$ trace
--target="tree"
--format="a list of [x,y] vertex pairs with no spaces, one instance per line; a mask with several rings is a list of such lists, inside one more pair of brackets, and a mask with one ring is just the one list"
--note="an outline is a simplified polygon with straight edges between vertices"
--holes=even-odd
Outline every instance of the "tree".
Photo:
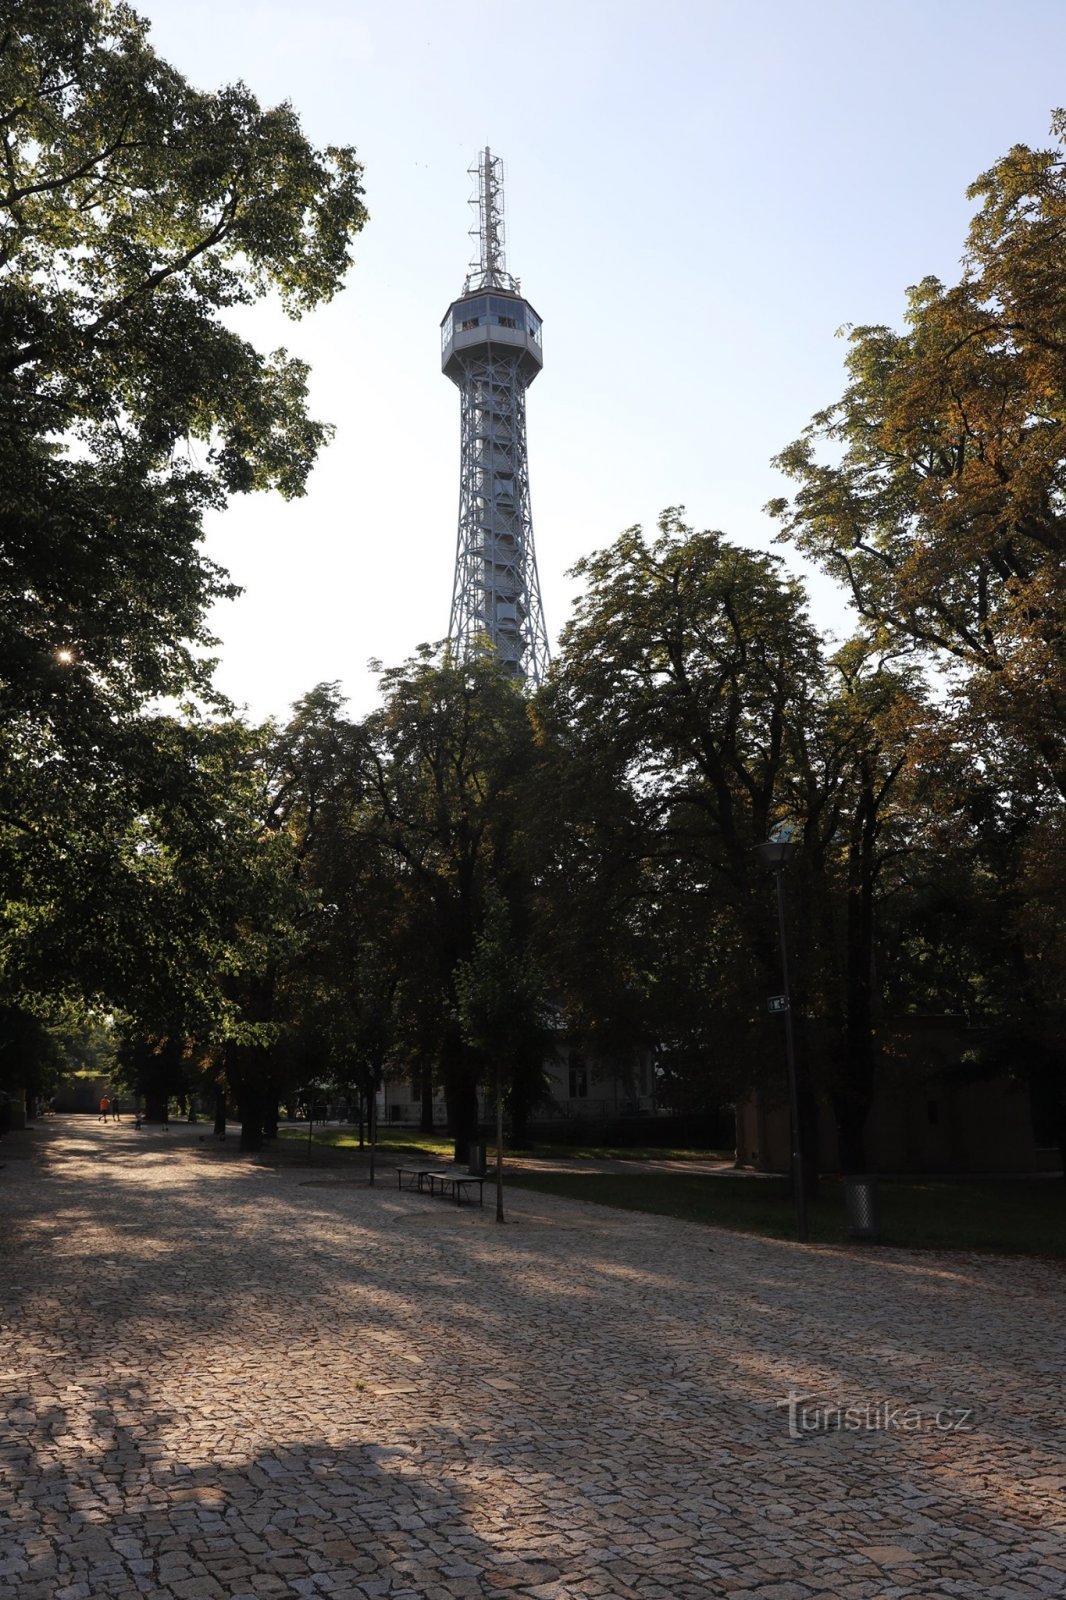
[[[718,1105],[747,1086],[766,1031],[757,1020],[758,994],[777,977],[776,938],[753,851],[786,807],[791,736],[817,697],[824,664],[799,583],[783,574],[780,561],[733,545],[717,532],[694,532],[673,507],[660,517],[658,536],[649,540],[637,526],[574,570],[586,583],[543,700],[543,715],[574,768],[567,786],[576,804],[557,823],[558,850],[587,856],[584,870],[567,856],[558,876],[565,947],[578,946],[587,935],[596,957],[574,966],[567,989],[584,1014],[606,1016],[604,1001],[593,994],[602,973],[611,973],[616,1026],[629,1009],[629,1037],[654,1037],[673,1071],[717,1080]],[[583,798],[611,793],[618,795],[593,817]],[[605,918],[606,897],[612,897],[617,915]],[[727,1064],[743,1061],[747,1082]],[[642,1014],[643,1029],[634,1029],[634,1010]]]
[[232,588],[198,550],[202,512],[232,493],[267,487],[298,495],[328,429],[305,414],[306,368],[280,350],[268,359],[225,325],[223,314],[274,289],[294,316],[333,295],[349,262],[349,241],[365,220],[357,162],[351,149],[313,150],[288,105],[264,111],[240,84],[209,95],[195,90],[150,49],[147,24],[126,6],[82,0],[31,0],[10,13],[0,32],[0,127],[5,165],[0,187],[0,383],[3,389],[0,526],[6,552],[0,670],[5,714],[20,713],[67,732],[154,695],[205,683],[204,665],[190,646],[203,645],[205,607]]
[[[212,701],[205,616],[212,601],[237,592],[200,549],[203,514],[236,493],[269,488],[297,496],[329,429],[306,414],[306,367],[282,351],[266,357],[225,323],[230,310],[275,292],[292,316],[328,299],[342,283],[352,238],[365,222],[358,164],[351,149],[314,150],[287,104],[264,111],[241,84],[202,94],[153,52],[145,20],[111,0],[23,0],[0,19],[0,602],[0,886],[6,906],[0,982],[13,994],[24,979],[26,944],[77,951],[60,987],[80,973],[93,993],[109,969],[116,1004],[149,954],[133,932],[158,880],[161,904],[175,844],[158,851],[153,838],[186,735],[144,709],[162,695]],[[184,837],[226,829],[233,809],[205,816],[201,797]],[[177,974],[177,943],[153,945],[160,966]],[[109,891],[122,883],[136,887],[129,916]],[[95,950],[101,971],[85,972]]]
[[909,898],[912,875],[927,874],[934,851],[929,831],[943,787],[938,775],[952,764],[950,742],[929,712],[924,686],[917,670],[884,660],[868,641],[853,638],[829,659],[822,689],[790,728],[785,793],[803,847],[789,874],[794,886],[797,934],[792,943],[795,971],[793,995],[809,1056],[818,1057],[817,1086],[828,1096],[834,1113],[841,1166],[851,1172],[865,1169],[864,1127],[874,1097],[877,1036],[884,1020],[884,903]]
[[357,827],[365,846],[375,848],[380,866],[390,863],[399,896],[395,905],[409,932],[399,938],[417,941],[419,978],[404,993],[419,1010],[405,1031],[417,1041],[433,1038],[457,1159],[466,1159],[470,1140],[476,1135],[479,1063],[464,1037],[458,1018],[455,984],[459,964],[471,957],[484,917],[486,888],[491,882],[513,907],[521,892],[520,837],[536,748],[527,700],[491,655],[464,663],[426,648],[414,659],[383,675],[384,705],[361,724],[358,747],[360,802]]
[[458,963],[454,979],[457,1013],[466,1042],[491,1064],[496,1117],[496,1222],[504,1223],[503,1186],[504,1099],[507,1090],[532,1073],[540,1072],[550,1037],[546,1019],[543,976],[520,941],[504,900],[491,884],[486,891],[484,918],[470,957]]
[[842,1162],[849,1170],[863,1167],[862,1129],[873,1097],[877,1033],[884,1015],[877,958],[884,904],[909,893],[908,871],[919,856],[927,867],[936,772],[950,757],[950,737],[936,737],[920,673],[856,638],[827,659],[805,615],[802,589],[773,559],[731,545],[719,534],[695,533],[669,510],[653,543],[636,528],[577,570],[590,581],[540,706],[560,780],[550,822],[550,947],[564,954],[560,982],[571,1018],[618,1037],[656,1041],[661,1096],[687,1108],[710,1110],[757,1087],[778,1084],[783,1052],[762,997],[780,981],[770,890],[753,848],[785,821],[802,847],[790,869],[793,982],[808,1170],[815,1172],[816,1094],[830,1099]]
[[63,1060],[57,1040],[40,1017],[22,1007],[0,1004],[0,1091],[20,1089],[26,1093],[29,1106],[46,1091],[54,1087]]
[[1061,148],[1037,151],[1018,145],[971,186],[970,195],[982,203],[971,224],[961,281],[951,288],[930,277],[909,291],[906,331],[865,325],[850,332],[849,383],[840,401],[817,414],[802,436],[775,463],[799,485],[794,500],[770,503],[788,538],[844,582],[871,635],[883,648],[910,649],[956,669],[977,722],[1017,741],[1060,797],[1066,794],[1066,291],[1061,268],[1062,231],[1066,218],[1066,114],[1059,111],[1051,126]]
[[0,768],[0,811],[7,826],[19,827],[29,787],[19,776],[61,762],[68,786],[135,759],[128,721],[152,696],[210,692],[204,617],[211,601],[236,591],[200,550],[202,514],[236,492],[270,487],[297,496],[328,429],[305,412],[306,368],[281,350],[267,358],[225,324],[226,312],[275,290],[293,316],[330,297],[341,284],[352,238],[364,222],[358,164],[351,149],[314,150],[288,105],[264,111],[240,84],[209,95],[194,89],[150,49],[146,23],[128,7],[103,0],[24,0],[0,21],[0,507],[0,710],[6,735]]

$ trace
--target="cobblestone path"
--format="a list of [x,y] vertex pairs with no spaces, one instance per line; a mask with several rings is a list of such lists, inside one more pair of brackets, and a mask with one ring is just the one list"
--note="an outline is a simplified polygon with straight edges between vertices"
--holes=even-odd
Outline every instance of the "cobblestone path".
[[1066,1596],[1063,1272],[1052,1264],[889,1251],[804,1248],[534,1195],[513,1194],[505,1228],[481,1211],[383,1187],[234,1161],[179,1128],[168,1137],[69,1117],[36,1136],[41,1154],[0,1170],[0,1600],[318,1596],[448,1600],[758,1596],[763,1600]]

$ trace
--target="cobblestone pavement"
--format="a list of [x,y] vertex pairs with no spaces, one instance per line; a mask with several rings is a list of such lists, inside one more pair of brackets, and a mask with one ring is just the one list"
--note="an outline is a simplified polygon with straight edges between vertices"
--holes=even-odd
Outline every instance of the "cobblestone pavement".
[[62,1117],[34,1137],[40,1154],[0,1170],[0,1600],[87,1600],[91,1597],[388,1597],[392,1600],[589,1600],[760,1596],[760,1600],[1062,1597],[1066,1592],[1066,1441],[1063,1417],[1064,1275],[1051,1263],[863,1249],[807,1248],[525,1193],[512,1195],[506,1227],[484,1211],[299,1169],[274,1171],[224,1155],[187,1128],[165,1135]]

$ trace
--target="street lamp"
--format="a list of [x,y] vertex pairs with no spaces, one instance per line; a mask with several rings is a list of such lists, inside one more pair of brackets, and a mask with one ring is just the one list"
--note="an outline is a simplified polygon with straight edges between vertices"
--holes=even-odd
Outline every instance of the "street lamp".
[[792,1179],[799,1241],[807,1241],[807,1221],[794,1038],[790,994],[783,869],[799,847],[787,837],[775,837],[755,847],[764,866],[774,874],[776,883],[783,994],[776,1009],[783,1011],[785,1023],[786,1053],[790,1102]]

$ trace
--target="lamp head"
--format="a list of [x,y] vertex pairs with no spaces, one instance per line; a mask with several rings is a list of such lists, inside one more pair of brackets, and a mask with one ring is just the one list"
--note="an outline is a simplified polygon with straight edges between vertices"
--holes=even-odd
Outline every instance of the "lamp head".
[[765,868],[771,870],[780,870],[796,852],[799,847],[786,835],[778,836],[754,846]]

